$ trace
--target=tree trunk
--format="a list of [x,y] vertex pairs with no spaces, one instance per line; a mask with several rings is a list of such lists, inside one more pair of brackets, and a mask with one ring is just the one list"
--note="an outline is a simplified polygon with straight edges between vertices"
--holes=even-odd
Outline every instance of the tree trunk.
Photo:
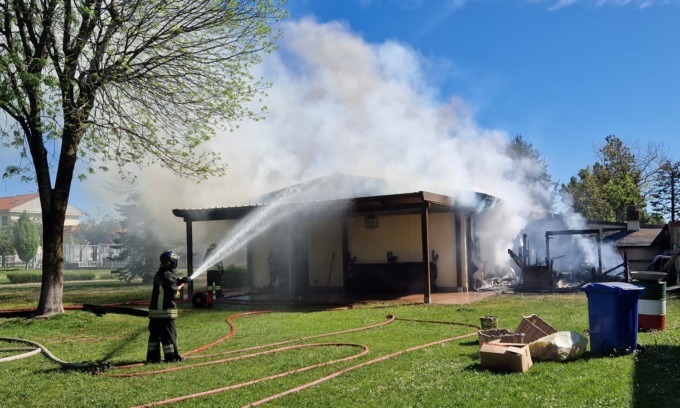
[[670,184],[671,186],[670,191],[671,189],[671,215],[670,220],[671,218],[671,224],[675,222],[676,207],[675,202],[676,198],[675,189],[675,180],[678,175],[674,170],[671,170]]
[[63,268],[64,264],[63,253],[63,228],[67,205],[67,196],[65,201],[55,194],[52,194],[49,211],[43,214],[43,249],[42,272],[42,281],[40,297],[36,313],[40,316],[48,316],[64,312],[62,300],[63,292]]

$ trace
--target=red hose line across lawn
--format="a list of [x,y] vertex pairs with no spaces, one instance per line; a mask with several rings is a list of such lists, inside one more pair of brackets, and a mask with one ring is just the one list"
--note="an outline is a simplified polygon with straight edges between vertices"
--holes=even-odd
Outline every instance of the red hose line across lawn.
[[379,357],[341,370],[302,385],[260,400],[244,406],[244,408],[249,407],[258,406],[268,402],[282,397],[286,395],[306,389],[344,374],[353,370],[384,361],[397,356],[410,352],[419,350],[424,348],[449,342],[477,335],[476,330],[475,332],[420,345]]
[[[296,346],[290,346],[272,350],[269,352],[275,352],[306,347],[337,346],[345,346],[358,347],[363,349],[361,353],[339,359],[311,365],[281,373],[252,380],[224,387],[188,395],[168,399],[134,407],[135,408],[151,407],[175,403],[236,389],[266,381],[281,378],[286,376],[311,370],[317,368],[355,359],[365,355],[369,352],[368,347],[362,345],[350,343],[325,343],[320,344],[307,344]],[[223,360],[226,361],[232,361],[241,358],[252,357],[270,353],[268,352],[261,352],[250,355]]]
[[[176,367],[150,372],[115,375],[120,376],[149,375],[189,368],[232,361],[242,358],[248,358],[280,351],[288,350],[305,347],[322,346],[344,346],[363,347],[364,351],[360,354],[326,362],[312,365],[281,373],[220,388],[168,399],[141,405],[133,408],[144,408],[170,404],[215,394],[278,378],[345,361],[351,360],[366,355],[369,351],[368,347],[350,343],[323,343],[319,344],[309,344],[285,347],[248,355],[203,363],[188,366]],[[361,363],[335,372],[321,378],[254,402],[243,407],[258,406],[286,395],[306,389],[339,376],[353,370],[387,360],[406,353],[441,344],[477,335],[477,331],[474,332],[432,342],[402,350]],[[478,329],[475,325],[463,323],[409,319],[398,319],[392,316],[388,316],[388,321],[373,325],[352,329],[312,336],[238,350],[227,352],[223,354],[257,349],[302,340],[358,331],[382,326],[397,320],[410,321],[422,323],[448,324],[468,326]]]
[[[265,355],[285,351],[311,347],[334,346],[344,346],[365,348],[365,352],[360,355],[362,355],[368,352],[368,348],[362,345],[353,343],[309,343],[305,344],[283,347],[265,351],[218,360],[214,360],[206,362],[182,366],[178,366],[161,369],[153,371],[119,374],[104,374],[109,377],[133,377],[146,376],[183,370],[186,369],[212,365]],[[344,359],[337,360],[334,362],[344,361]],[[321,365],[331,364],[329,363],[325,363]],[[350,358],[355,358],[359,355]]]
[[[245,355],[206,362],[135,373],[103,374],[112,377],[137,377],[165,373],[203,366],[218,364],[280,352],[310,347],[353,347],[363,349],[360,353],[347,357],[311,365],[288,371],[224,387],[141,405],[134,408],[165,405],[236,389],[269,380],[275,379],[325,366],[356,359],[369,353],[369,348],[363,345],[352,343],[307,343],[307,344],[287,346]],[[254,407],[282,397],[314,386],[356,369],[384,361],[403,354],[473,336],[478,333],[474,332],[428,343],[412,347],[392,353],[345,368],[315,380],[251,403],[243,407]],[[389,314],[385,322],[349,329],[277,342],[264,345],[200,356],[193,356],[188,358],[204,358],[218,355],[231,354],[271,347],[302,341],[361,331],[384,326],[397,320],[424,323],[449,324],[467,326],[479,329],[477,325],[453,322],[395,318]],[[232,337],[236,330],[232,320],[244,316],[269,313],[274,311],[257,311],[233,314],[227,317],[226,322],[230,328],[229,333],[221,338],[213,342],[184,353],[190,355],[204,351]],[[53,356],[45,347],[37,343],[19,339],[4,339],[4,340],[25,342],[35,346],[36,350],[29,351],[30,355],[35,354],[40,350],[49,358],[63,366],[72,368],[76,365],[62,361]],[[141,363],[112,367],[119,369],[137,367],[145,364]],[[82,309],[82,306],[71,306],[67,309]],[[24,358],[23,354],[15,358]]]
[[[383,326],[391,323],[395,320],[394,316],[388,315],[386,321],[379,323],[361,327],[316,335],[314,335],[257,346],[207,355],[188,357],[191,358],[205,358],[218,355],[231,354],[271,347],[301,341],[305,341],[313,339],[354,332],[359,331],[367,330]],[[206,350],[226,340],[234,335],[236,330],[232,320],[236,318],[251,315],[263,314],[270,313],[274,311],[257,311],[253,312],[247,312],[234,314],[227,317],[226,322],[230,328],[229,333],[223,337],[213,342],[182,354],[186,356]],[[143,363],[131,364],[113,367],[119,369],[132,368],[146,365]],[[192,365],[174,367],[174,370],[180,370],[194,367]],[[158,371],[150,371],[150,373],[154,373]]]
[[231,315],[226,318],[226,322],[230,329],[229,333],[223,337],[213,342],[189,351],[184,353],[184,355],[189,355],[203,351],[212,347],[232,337],[235,333],[235,327],[231,320],[244,316],[270,313],[273,311],[255,311],[253,312],[247,312],[239,313]]
[[[395,316],[388,315],[385,322],[360,327],[315,335],[308,336],[296,339],[287,340],[238,350],[221,353],[217,354],[225,354],[253,350],[286,344],[298,341],[304,341],[318,338],[327,337],[335,335],[344,334],[371,329],[383,326],[391,323],[395,320]],[[227,318],[227,322],[231,328],[230,334],[209,345],[203,346],[185,353],[187,355],[204,350],[218,343],[223,341],[232,336],[235,329],[230,319],[246,315],[262,313],[270,313],[273,311],[268,311],[266,312],[251,312],[232,315]],[[211,355],[205,355],[200,357],[207,357],[217,355],[215,354]]]

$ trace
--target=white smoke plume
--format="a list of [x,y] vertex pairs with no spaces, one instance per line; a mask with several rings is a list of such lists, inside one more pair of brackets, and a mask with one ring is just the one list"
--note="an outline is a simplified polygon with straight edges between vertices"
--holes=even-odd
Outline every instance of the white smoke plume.
[[440,95],[428,78],[440,76],[416,50],[397,42],[369,43],[340,23],[319,23],[309,18],[286,23],[280,51],[268,57],[260,68],[262,76],[273,85],[264,101],[269,112],[265,121],[241,123],[238,129],[218,135],[208,147],[220,152],[229,166],[225,177],[198,184],[178,178],[159,168],[146,169],[140,173],[139,184],[143,205],[157,215],[159,228],[166,228],[165,234],[183,238],[184,224],[170,212],[174,208],[201,208],[254,203],[258,196],[297,183],[338,172],[387,179],[394,193],[412,192],[421,190],[450,195],[473,191],[483,192],[500,198],[502,202],[478,224],[483,253],[489,262],[506,263],[512,242],[538,207],[530,198],[534,186],[526,183],[505,153],[509,135],[503,130],[484,128],[476,122],[473,110],[460,98],[454,95]]

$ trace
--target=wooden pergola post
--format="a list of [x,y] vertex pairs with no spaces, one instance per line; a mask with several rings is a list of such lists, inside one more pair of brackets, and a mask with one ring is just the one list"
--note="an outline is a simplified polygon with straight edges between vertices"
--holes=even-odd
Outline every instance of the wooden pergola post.
[[422,257],[425,268],[424,283],[424,303],[427,304],[431,303],[431,278],[430,274],[429,251],[429,242],[428,225],[429,219],[428,215],[429,213],[428,206],[426,203],[421,210],[421,228],[422,250]]
[[[186,227],[187,253],[187,276],[192,276],[193,272],[193,240],[192,221],[189,217],[185,219]],[[193,295],[194,286],[193,288],[193,280],[189,281],[187,297],[186,295],[185,299],[191,298]]]

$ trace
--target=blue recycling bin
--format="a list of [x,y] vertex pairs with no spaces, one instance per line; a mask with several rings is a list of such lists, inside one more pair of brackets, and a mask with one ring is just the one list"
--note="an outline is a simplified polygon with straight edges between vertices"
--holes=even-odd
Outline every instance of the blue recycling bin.
[[580,289],[586,293],[588,300],[588,309],[590,340],[590,351],[600,354],[635,350],[637,346],[638,320],[638,300],[644,288],[632,284],[620,282],[589,283]]

